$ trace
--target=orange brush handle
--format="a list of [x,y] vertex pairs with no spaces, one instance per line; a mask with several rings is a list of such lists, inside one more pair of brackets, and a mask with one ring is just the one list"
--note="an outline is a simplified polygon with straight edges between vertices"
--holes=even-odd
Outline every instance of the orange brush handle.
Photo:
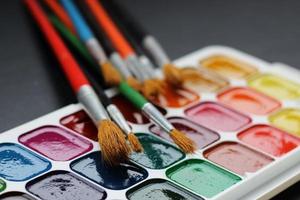
[[44,1],[47,5],[54,13],[63,23],[64,24],[74,33],[75,33],[75,30],[71,20],[67,14],[61,6],[57,1],[58,0],[44,0]]
[[25,4],[26,4],[37,23],[53,50],[56,56],[59,61],[64,72],[71,85],[72,89],[77,93],[81,86],[89,84],[88,81],[75,60],[65,45],[60,37],[56,32],[48,20],[44,12],[41,8],[36,0],[25,0]]
[[107,35],[112,42],[114,46],[124,59],[131,55],[135,53],[133,49],[124,37],[110,17],[98,0],[86,0],[86,2],[91,11],[95,17],[99,25],[102,26]]

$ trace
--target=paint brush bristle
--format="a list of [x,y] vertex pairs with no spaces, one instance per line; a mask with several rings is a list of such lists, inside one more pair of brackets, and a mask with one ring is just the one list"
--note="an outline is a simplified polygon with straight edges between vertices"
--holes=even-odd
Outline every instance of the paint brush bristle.
[[134,133],[132,133],[132,132],[128,134],[127,138],[133,151],[138,152],[142,152],[143,150],[143,148],[140,142]]
[[107,84],[110,86],[114,86],[119,85],[122,80],[121,74],[119,73],[117,69],[115,69],[113,65],[109,62],[106,62],[101,64],[101,70],[106,83]]
[[180,131],[176,129],[173,129],[170,134],[170,136],[175,143],[176,144],[186,153],[193,153],[196,149],[195,143],[183,133]]
[[125,136],[118,126],[112,121],[108,119],[104,120],[101,120],[98,127],[98,140],[101,147],[102,157],[105,163],[106,163],[111,166],[115,166],[119,164],[120,162],[124,162],[128,160],[128,156],[131,151],[128,145],[127,145]]
[[150,100],[154,97],[158,96],[158,95],[164,91],[162,89],[163,85],[163,81],[159,79],[148,79],[143,82],[143,86],[141,90],[143,95],[148,99]]

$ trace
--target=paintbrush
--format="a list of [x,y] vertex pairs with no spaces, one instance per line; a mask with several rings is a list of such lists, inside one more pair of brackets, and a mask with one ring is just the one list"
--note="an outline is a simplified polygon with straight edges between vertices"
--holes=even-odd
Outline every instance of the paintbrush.
[[[81,0],[77,1],[73,1],[77,6],[77,7],[81,12],[82,15],[85,19],[88,24],[95,34],[95,35],[99,41],[105,52],[108,56],[112,64],[116,67],[126,80],[129,85],[137,90],[141,90],[141,83],[133,77],[132,73],[136,72],[136,70],[131,68],[132,66],[133,65],[128,66],[121,57],[120,55],[114,48],[110,42],[105,34],[104,30],[99,26],[98,25],[93,16],[90,12],[86,4]],[[136,76],[138,75],[137,73]]]
[[57,17],[53,15],[48,16],[52,23],[60,33],[64,39],[68,41],[71,46],[89,63],[90,63],[91,67],[83,67],[81,68],[85,73],[90,81],[94,89],[100,98],[103,104],[111,117],[123,131],[126,135],[131,147],[133,151],[137,152],[141,152],[143,149],[137,137],[133,133],[131,128],[124,117],[121,112],[116,105],[114,105],[110,99],[99,85],[101,85],[104,83],[100,80],[104,79],[98,69],[98,73],[95,73],[95,70],[91,70],[94,65],[93,60],[88,51],[85,47],[75,35],[66,27],[64,25]]
[[61,2],[63,6],[67,12],[76,30],[76,31],[80,38],[86,46],[90,53],[99,65],[100,65],[102,73],[104,74],[105,81],[108,85],[113,86],[117,85],[121,80],[122,78],[120,74],[112,65],[108,59],[102,47],[97,39],[81,15],[77,8],[73,3],[73,1],[69,0],[61,0]]
[[[105,1],[101,1],[103,5],[103,6],[106,10],[111,18],[122,33],[129,43],[133,48],[138,56],[142,64],[146,65],[145,69],[148,70],[148,73],[152,74],[152,78],[154,77],[154,73],[155,67],[151,60],[149,59],[141,45],[139,44],[127,29],[125,24],[123,23],[122,22],[117,15],[119,13],[114,12],[114,9],[110,7],[110,3],[108,3]],[[82,4],[84,4],[83,1],[78,0],[80,1],[78,2],[82,2]]]
[[154,72],[148,73],[146,72],[149,70],[145,70],[139,60],[134,50],[122,34],[116,25],[113,21],[100,3],[100,2],[92,0],[85,0],[86,3],[90,10],[93,14],[98,23],[103,29],[110,40],[113,44],[113,45],[125,60],[128,64],[134,66],[134,68],[139,75],[136,77],[143,82],[143,87],[141,91],[147,99],[153,99],[153,96],[157,96],[158,94],[162,92],[162,81],[156,78],[153,78]]
[[69,17],[65,12],[58,2],[55,0],[44,0],[44,2],[59,18],[70,30],[71,31],[74,33],[75,33],[75,29],[70,18]]
[[166,81],[177,87],[182,87],[185,81],[189,81],[191,77],[191,79],[195,79],[195,77],[201,77],[200,72],[195,68],[190,67],[181,69],[172,64],[171,60],[161,45],[155,37],[147,32],[141,24],[137,22],[134,17],[127,12],[125,8],[115,0],[100,0],[106,3],[108,9],[111,9],[114,13],[116,21],[120,21],[126,29],[132,36],[137,43],[142,45],[151,55],[159,67],[163,68],[163,70]]
[[[170,135],[173,140],[184,152],[189,153],[193,152],[195,150],[195,146],[193,142],[182,133],[175,129],[164,117],[157,108],[150,103],[139,93],[131,87],[124,81],[123,80],[118,87],[121,94],[123,95],[139,109],[141,109],[146,116],[148,118],[163,129],[165,131],[170,134]],[[78,48],[79,45],[74,44],[75,42],[77,43],[81,41],[77,40],[72,40],[68,39],[71,43],[72,41],[74,48]],[[87,54],[89,52],[84,48],[81,49],[83,50],[78,50],[78,53],[82,54],[83,51],[86,51]],[[64,36],[69,38],[72,33],[68,32],[71,34],[63,34],[66,35]]]
[[98,97],[85,76],[67,48],[66,47],[60,37],[54,29],[36,0],[25,0],[25,2],[32,15],[48,42],[61,65],[60,65],[70,83],[71,87],[77,95],[77,97],[89,114],[93,120],[98,126],[98,137],[103,160],[108,164],[112,166],[117,165],[122,161],[127,161],[130,150],[126,142],[125,136],[116,124],[112,121],[110,119],[104,107],[101,103]]

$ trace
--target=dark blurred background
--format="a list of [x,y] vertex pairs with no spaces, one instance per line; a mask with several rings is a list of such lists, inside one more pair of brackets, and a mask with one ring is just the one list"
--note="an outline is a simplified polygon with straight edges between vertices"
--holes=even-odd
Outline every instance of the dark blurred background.
[[[126,5],[145,26],[150,32],[158,38],[173,59],[177,58],[207,45],[220,44],[230,46],[269,61],[279,61],[300,68],[300,0],[287,0],[283,1],[275,0],[229,0],[225,1],[217,0],[122,0]],[[4,131],[48,113],[76,101],[66,81],[57,66],[56,61],[24,7],[21,0],[1,0],[0,5],[0,105],[1,110],[0,125],[0,132]],[[273,200],[286,199],[292,200],[300,198],[300,182],[277,196]]]

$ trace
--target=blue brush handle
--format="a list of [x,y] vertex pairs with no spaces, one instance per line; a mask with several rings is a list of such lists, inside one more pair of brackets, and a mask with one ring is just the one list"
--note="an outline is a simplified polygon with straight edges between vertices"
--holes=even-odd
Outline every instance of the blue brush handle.
[[73,23],[80,38],[85,42],[92,38],[95,38],[91,30],[88,26],[83,17],[73,2],[73,0],[61,0],[62,5],[63,5],[70,17]]

